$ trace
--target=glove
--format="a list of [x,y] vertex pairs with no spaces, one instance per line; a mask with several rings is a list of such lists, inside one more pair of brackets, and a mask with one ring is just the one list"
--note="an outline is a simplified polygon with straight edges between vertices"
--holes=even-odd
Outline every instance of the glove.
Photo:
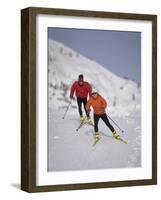
[[91,109],[89,109],[88,108],[87,113],[90,113],[91,111]]
[[74,100],[76,99],[72,96],[70,96],[71,101],[72,100]]

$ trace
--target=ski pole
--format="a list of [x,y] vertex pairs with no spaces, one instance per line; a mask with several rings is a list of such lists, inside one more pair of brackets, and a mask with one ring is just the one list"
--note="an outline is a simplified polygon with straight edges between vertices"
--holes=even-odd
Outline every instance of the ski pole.
[[72,100],[71,100],[68,105],[63,117],[61,118],[64,119],[70,106],[72,102]]
[[124,129],[123,131],[112,118],[108,115],[107,115],[110,120],[117,126],[122,133],[124,133]]

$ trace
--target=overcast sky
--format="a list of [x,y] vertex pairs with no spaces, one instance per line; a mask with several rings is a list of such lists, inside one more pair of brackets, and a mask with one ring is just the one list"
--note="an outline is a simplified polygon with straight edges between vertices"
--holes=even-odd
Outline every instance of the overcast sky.
[[109,31],[95,30],[79,29],[75,29],[53,28],[48,28],[48,37],[64,43],[66,45],[77,51],[81,54],[88,57],[93,59],[114,73],[122,77],[127,77],[133,80],[140,82],[141,78],[141,32],[131,32]]

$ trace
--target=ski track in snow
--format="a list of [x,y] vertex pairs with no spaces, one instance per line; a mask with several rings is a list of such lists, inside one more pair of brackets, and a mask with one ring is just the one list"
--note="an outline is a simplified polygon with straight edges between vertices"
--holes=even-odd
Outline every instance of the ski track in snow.
[[99,122],[99,129],[101,136],[100,140],[95,147],[92,146],[94,139],[94,128],[89,125],[84,125],[77,133],[76,129],[79,125],[79,119],[78,115],[67,115],[64,121],[62,118],[64,110],[53,110],[50,108],[48,113],[49,117],[48,147],[48,171],[54,171],[77,170],[100,169],[117,168],[136,167],[140,167],[141,163],[141,151],[140,122],[138,117],[126,117],[122,119],[119,117],[111,117],[119,124],[120,124],[125,131],[125,133],[120,133],[116,127],[116,131],[118,131],[122,138],[129,143],[125,144],[113,138],[111,132],[101,120]]

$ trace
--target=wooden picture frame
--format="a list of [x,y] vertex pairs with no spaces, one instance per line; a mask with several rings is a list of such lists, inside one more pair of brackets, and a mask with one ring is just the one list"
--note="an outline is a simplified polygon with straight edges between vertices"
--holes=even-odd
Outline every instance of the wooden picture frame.
[[[28,192],[34,192],[57,191],[66,190],[89,189],[99,188],[118,187],[128,186],[149,185],[153,185],[157,184],[157,15],[138,14],[124,13],[102,12],[93,11],[73,10],[60,9],[48,8],[43,8],[29,7],[31,8],[26,8],[21,11],[21,189]],[[37,15],[45,15],[50,16],[55,15],[64,17],[69,16],[73,16],[82,18],[87,17],[93,18],[106,19],[116,19],[135,20],[148,21],[152,23],[152,131],[152,176],[150,179],[130,180],[99,182],[62,184],[44,185],[38,186],[36,183],[36,176],[37,172],[36,167],[36,143],[37,139],[36,132],[36,101],[37,97],[36,84],[36,75],[37,71],[36,66],[36,36],[36,19]]]

